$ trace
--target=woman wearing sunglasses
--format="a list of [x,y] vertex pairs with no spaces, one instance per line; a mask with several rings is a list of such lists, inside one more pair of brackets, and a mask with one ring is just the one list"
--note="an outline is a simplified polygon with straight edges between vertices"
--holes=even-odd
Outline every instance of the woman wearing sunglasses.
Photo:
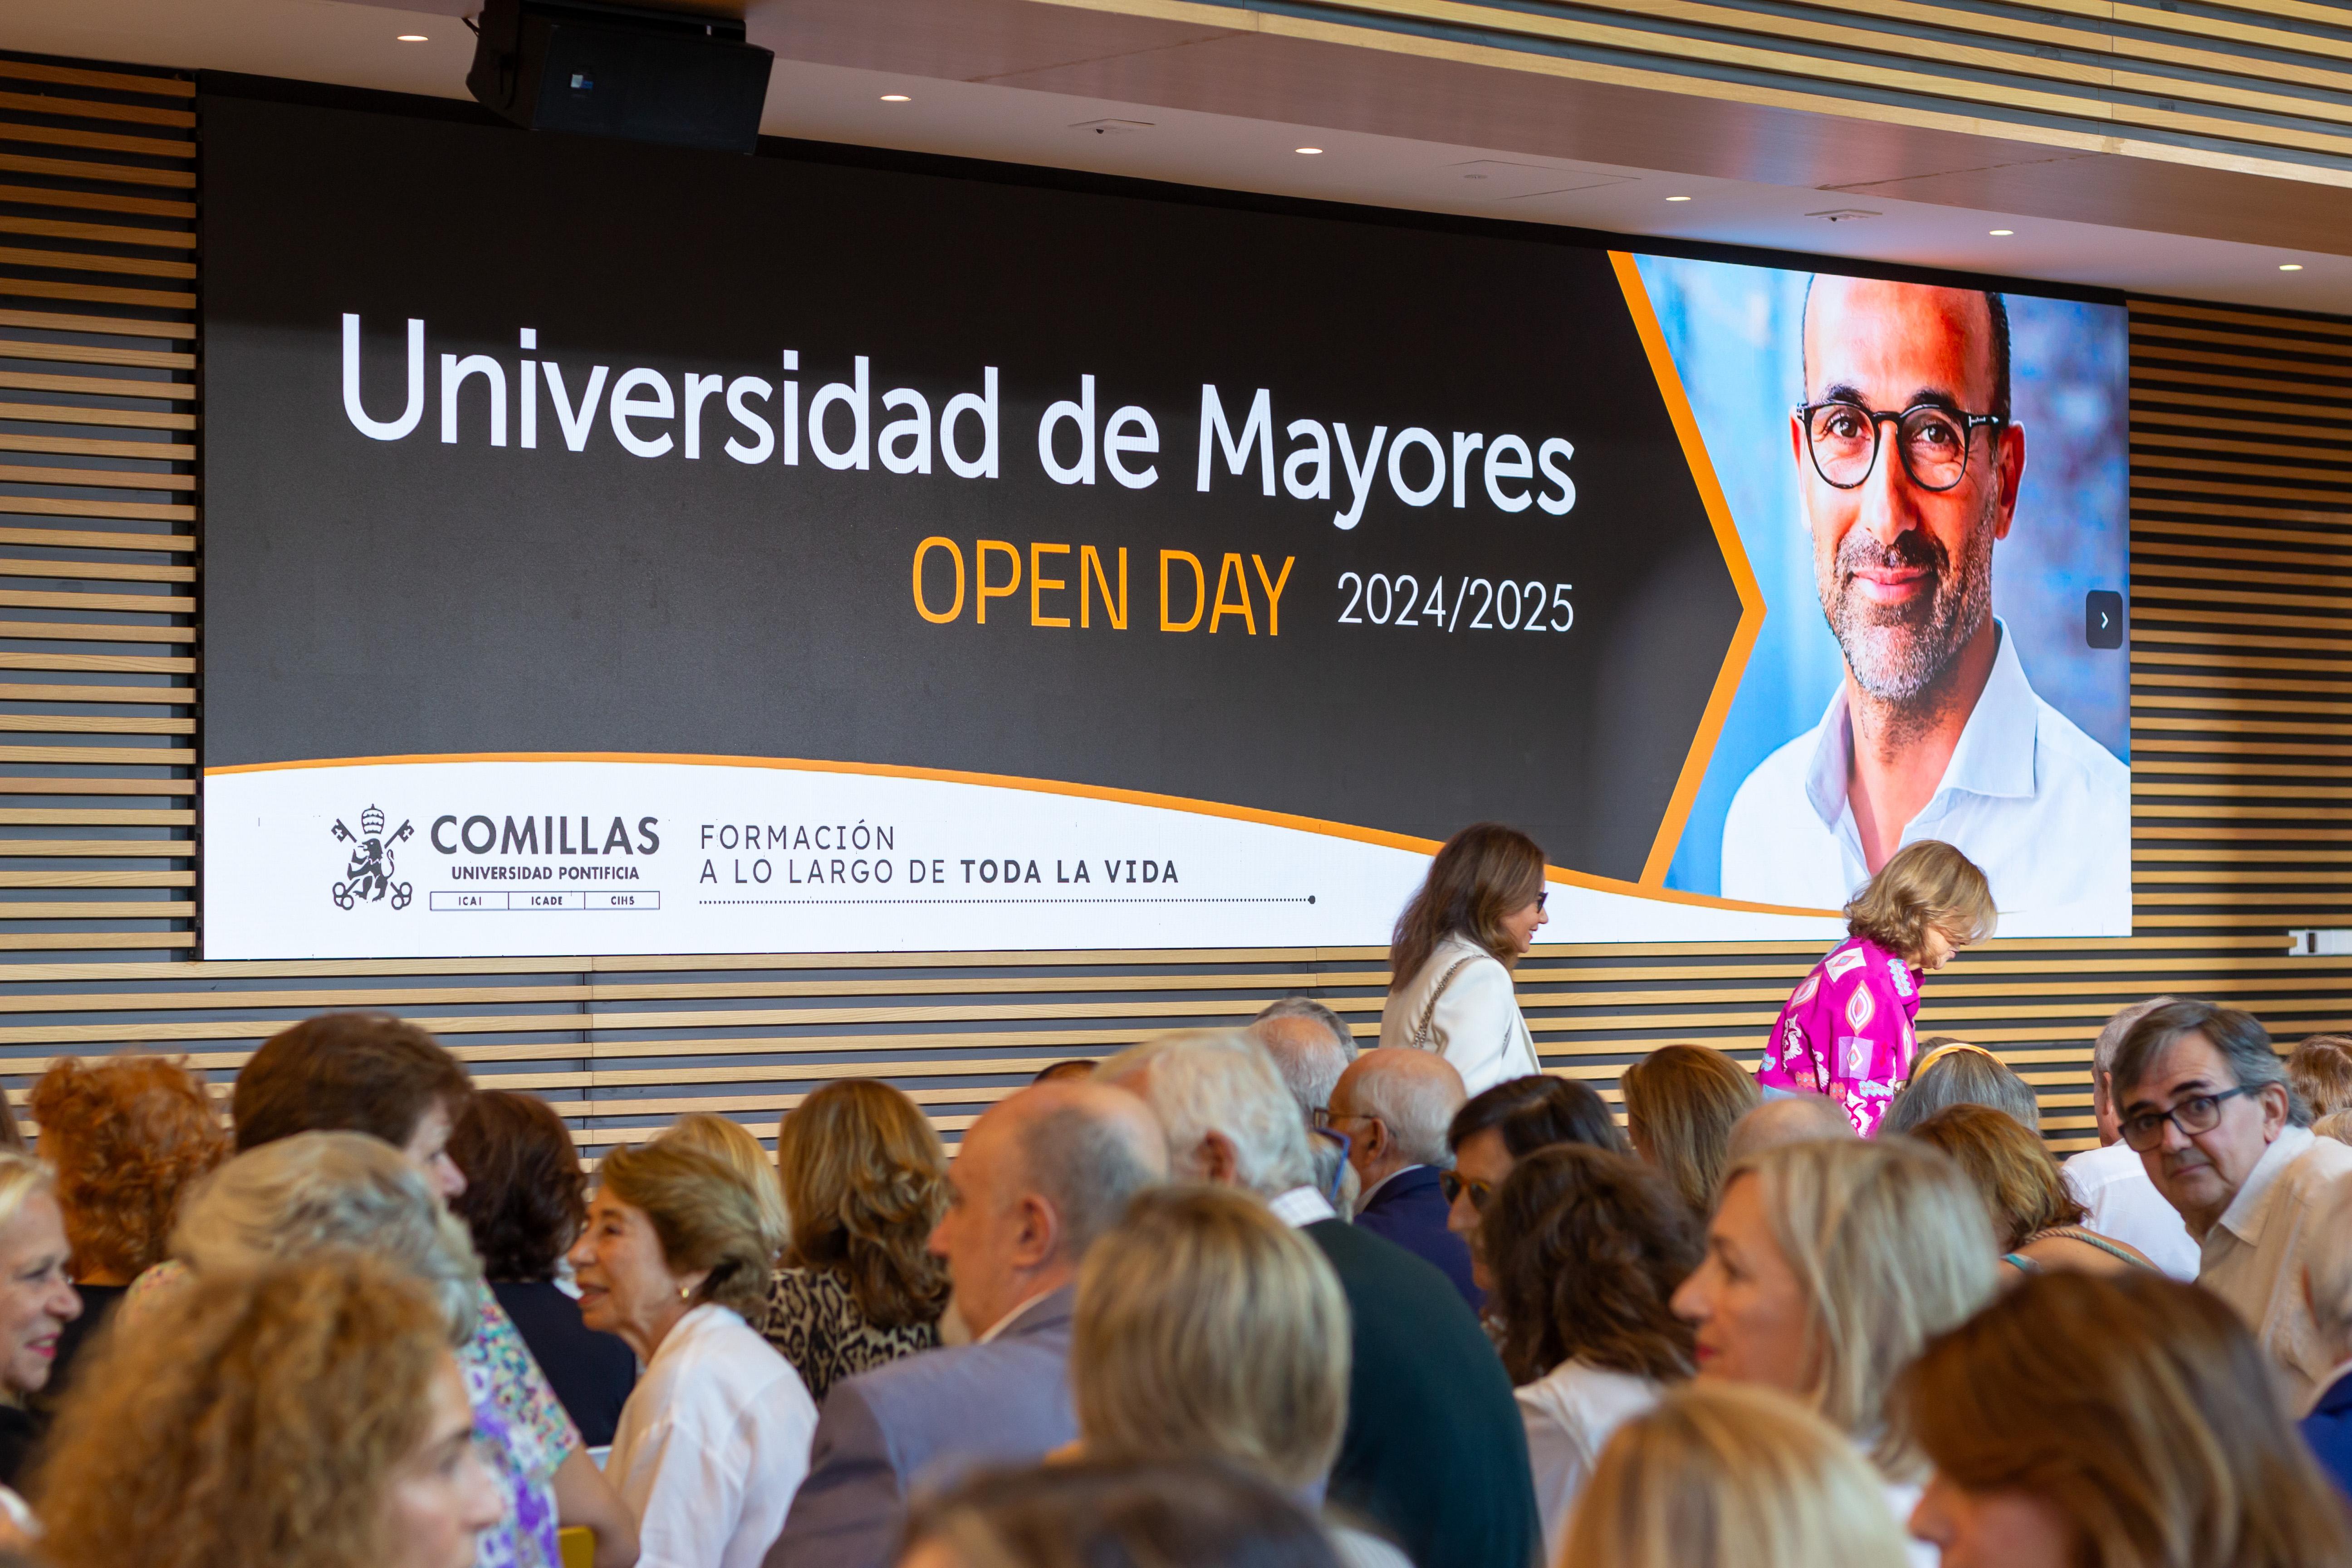
[[1548,919],[1545,910],[1545,856],[1528,836],[1496,823],[1480,823],[1461,830],[1439,850],[1422,886],[1399,918],[1392,938],[1391,987],[1382,1019],[1380,1045],[1433,1051],[1455,1067],[1472,1098],[1502,1081],[1540,1071],[1531,1036],[1516,1001],[1511,973]]
[[1910,1074],[1916,1042],[1914,1027],[1923,974],[1940,969],[1959,949],[1990,937],[1998,916],[1983,872],[1957,849],[1942,841],[1922,839],[1897,851],[1844,908],[1850,937],[1829,952],[1797,986],[1777,1020],[1759,1068],[1758,1082],[1765,1094],[1817,1093],[1835,1100],[1864,1138],[1874,1136],[1898,1087]]

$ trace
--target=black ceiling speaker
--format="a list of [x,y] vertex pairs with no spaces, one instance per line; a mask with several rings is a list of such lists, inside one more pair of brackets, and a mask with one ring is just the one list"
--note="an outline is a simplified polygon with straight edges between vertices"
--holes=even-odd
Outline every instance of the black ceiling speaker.
[[744,153],[754,151],[773,52],[747,43],[743,21],[593,0],[488,0],[477,22],[478,47],[467,84],[477,100],[500,116],[530,129],[562,131]]

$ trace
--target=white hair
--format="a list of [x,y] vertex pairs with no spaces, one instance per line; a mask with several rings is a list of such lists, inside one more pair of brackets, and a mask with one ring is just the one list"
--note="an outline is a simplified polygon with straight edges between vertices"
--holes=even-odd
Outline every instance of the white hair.
[[1239,1184],[1268,1197],[1313,1182],[1314,1171],[1305,1121],[1266,1051],[1244,1031],[1205,1029],[1174,1032],[1118,1054],[1097,1069],[1099,1080],[1139,1091],[1158,1117],[1168,1142],[1171,1176],[1178,1181],[1199,1180],[1204,1173],[1200,1151],[1210,1133],[1219,1134],[1233,1147]]
[[1451,1121],[1465,1102],[1465,1088],[1458,1073],[1441,1058],[1418,1050],[1394,1054],[1370,1053],[1353,1082],[1352,1094],[1357,1113],[1381,1121],[1406,1162],[1447,1169],[1454,1161],[1447,1136]]
[[276,1262],[296,1261],[333,1247],[364,1250],[411,1273],[442,1306],[453,1344],[470,1340],[477,1324],[479,1264],[465,1226],[451,1215],[425,1180],[393,1146],[366,1134],[346,1131],[309,1131],[262,1145],[232,1159],[205,1178],[189,1200],[173,1233],[173,1252],[200,1275],[250,1271]]
[[[1354,1058],[1353,1049],[1343,1049],[1328,1025],[1314,1014],[1296,1008],[1277,1013],[1269,1008],[1252,1022],[1245,1031],[1266,1052],[1303,1114],[1328,1107],[1335,1085]],[[1310,1001],[1306,1004],[1320,1012],[1328,1011]]]

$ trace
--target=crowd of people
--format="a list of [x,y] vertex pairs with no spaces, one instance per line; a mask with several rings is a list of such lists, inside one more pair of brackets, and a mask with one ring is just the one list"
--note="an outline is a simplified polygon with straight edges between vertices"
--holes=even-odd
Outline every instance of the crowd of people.
[[1280,998],[1244,1028],[1181,1030],[1006,1088],[949,1152],[909,1096],[867,1077],[824,1084],[782,1119],[772,1151],[736,1121],[698,1114],[612,1142],[591,1173],[555,1109],[531,1094],[480,1087],[425,1027],[381,1014],[327,1014],[286,1028],[244,1063],[222,1109],[187,1063],[144,1055],[55,1062],[28,1098],[37,1143],[0,1151],[0,1557],[67,1568],[2352,1568],[2352,1041],[2321,1036],[2283,1057],[2256,1019],[2209,1002],[2158,996],[2117,1013],[2091,1052],[2100,1145],[2061,1165],[2042,1137],[2033,1087],[1975,1044],[1913,1035],[1922,981],[1995,920],[1976,868],[1940,844],[1898,852],[1847,910],[1853,931],[1798,984],[1754,1072],[1709,1045],[1662,1044],[1621,1072],[1623,1120],[1578,1071],[1543,1073],[1510,976],[1544,920],[1541,851],[1491,824],[1449,843],[1400,924],[1377,1045],[1312,997]]

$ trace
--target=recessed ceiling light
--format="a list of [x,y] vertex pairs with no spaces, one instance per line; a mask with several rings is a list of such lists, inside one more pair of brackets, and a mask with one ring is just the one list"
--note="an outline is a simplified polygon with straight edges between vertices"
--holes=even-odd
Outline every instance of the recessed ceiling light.
[[428,37],[424,35],[408,34],[396,36],[396,41],[410,43],[429,41]]
[[2279,269],[2283,271],[2299,271],[2304,269],[2302,264],[2288,263],[2280,265]]
[[1999,237],[2011,237],[2015,231],[2008,228],[1995,228],[1988,231],[1990,236]]
[[890,94],[881,95],[880,100],[887,102],[906,102],[911,100],[908,94]]
[[1302,155],[1320,155],[1325,150],[1318,147],[1304,146],[1295,149],[1296,153]]
[[1687,195],[1671,195],[1665,198],[1666,202],[1674,203],[1688,202],[1694,198]]

